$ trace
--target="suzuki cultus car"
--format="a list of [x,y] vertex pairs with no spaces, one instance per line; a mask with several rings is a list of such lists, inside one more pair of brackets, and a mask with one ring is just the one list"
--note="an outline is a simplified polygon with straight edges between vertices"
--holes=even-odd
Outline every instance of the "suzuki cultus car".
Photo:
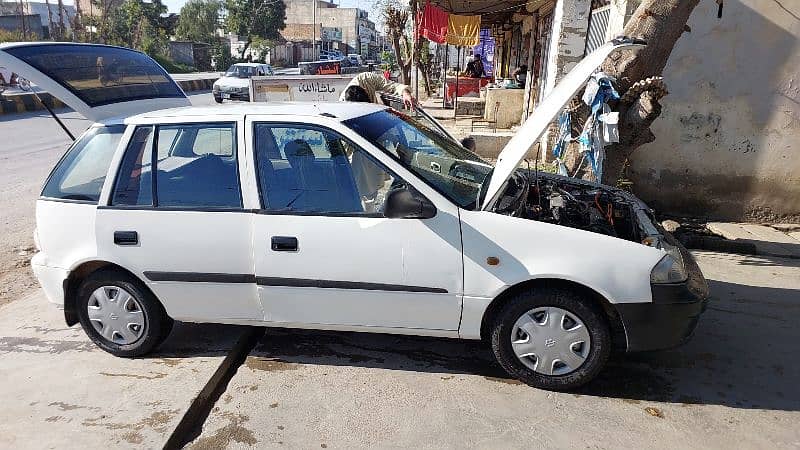
[[[98,346],[115,355],[129,357],[147,354],[168,336],[173,320],[433,336],[485,340],[507,373],[535,387],[570,390],[596,377],[614,349],[637,351],[670,347],[685,341],[693,331],[707,299],[707,285],[692,256],[655,222],[651,211],[632,195],[607,186],[518,169],[527,150],[606,56],[627,43],[609,43],[588,56],[562,81],[519,130],[493,166],[411,113],[364,103],[289,103],[191,107],[185,94],[160,66],[144,54],[121,48],[78,44],[1,44],[0,65],[11,67],[94,122],[75,142],[47,178],[36,206],[36,254],[31,264],[49,300],[63,308],[67,324],[79,324]],[[114,83],[100,83],[96,58],[117,66]]]

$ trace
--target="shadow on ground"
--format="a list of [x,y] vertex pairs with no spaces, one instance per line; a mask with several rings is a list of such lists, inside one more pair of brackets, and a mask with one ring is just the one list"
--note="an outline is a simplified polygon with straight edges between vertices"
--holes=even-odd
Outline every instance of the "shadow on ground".
[[[655,401],[675,403],[721,405],[737,408],[755,408],[779,410],[800,410],[800,398],[796,395],[800,372],[800,361],[795,322],[800,321],[800,293],[796,290],[757,287],[711,281],[712,300],[693,339],[686,345],[675,350],[614,356],[605,371],[594,381],[575,394],[625,399],[630,402]],[[282,370],[288,364],[309,364],[364,367],[438,373],[480,375],[492,381],[516,384],[495,362],[489,349],[480,342],[392,335],[271,329],[250,354],[249,364],[265,370]]]

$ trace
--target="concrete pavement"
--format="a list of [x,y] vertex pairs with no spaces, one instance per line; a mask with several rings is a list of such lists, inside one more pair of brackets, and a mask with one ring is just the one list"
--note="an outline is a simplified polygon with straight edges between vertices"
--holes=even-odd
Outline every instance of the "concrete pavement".
[[617,357],[597,381],[576,393],[555,393],[537,390],[511,380],[494,364],[488,351],[476,343],[411,337],[277,330],[268,332],[229,384],[191,448],[293,447],[298,448],[405,447],[422,448],[505,447],[564,448],[788,448],[800,446],[800,396],[796,393],[800,375],[800,348],[796,344],[796,323],[800,317],[800,266],[793,260],[699,252],[699,262],[710,281],[713,299],[692,342],[675,350]]
[[42,294],[36,293],[4,307],[0,316],[0,379],[0,447],[17,449],[126,447],[160,448],[197,394],[209,379],[242,332],[244,328],[220,326],[177,324],[166,343],[155,354],[139,359],[116,358],[94,346],[79,327],[67,328],[64,323],[63,313],[48,303]]

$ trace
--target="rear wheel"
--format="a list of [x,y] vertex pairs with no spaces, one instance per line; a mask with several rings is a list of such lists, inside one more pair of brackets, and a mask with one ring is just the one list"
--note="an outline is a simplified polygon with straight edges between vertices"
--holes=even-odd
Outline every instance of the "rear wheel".
[[171,330],[173,321],[169,318],[158,300],[144,287],[140,281],[121,271],[100,271],[91,275],[83,282],[78,290],[77,307],[80,322],[85,332],[96,345],[115,356],[126,357],[140,356],[150,352],[166,338]]
[[601,371],[608,359],[611,348],[611,339],[609,327],[602,311],[591,301],[570,290],[555,288],[538,288],[533,290],[515,295],[494,317],[491,338],[492,349],[499,363],[509,374],[534,387],[551,390],[567,390],[576,388],[590,381]]

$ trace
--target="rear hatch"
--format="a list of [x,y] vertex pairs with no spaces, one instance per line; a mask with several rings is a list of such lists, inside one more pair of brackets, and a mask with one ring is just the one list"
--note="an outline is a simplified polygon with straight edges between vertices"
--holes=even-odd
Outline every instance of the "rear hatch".
[[92,44],[62,43],[0,43],[0,66],[4,66],[42,88],[88,119],[97,122],[119,117],[124,117],[156,110],[190,105],[189,99],[179,86],[157,62],[143,53],[126,48]]

